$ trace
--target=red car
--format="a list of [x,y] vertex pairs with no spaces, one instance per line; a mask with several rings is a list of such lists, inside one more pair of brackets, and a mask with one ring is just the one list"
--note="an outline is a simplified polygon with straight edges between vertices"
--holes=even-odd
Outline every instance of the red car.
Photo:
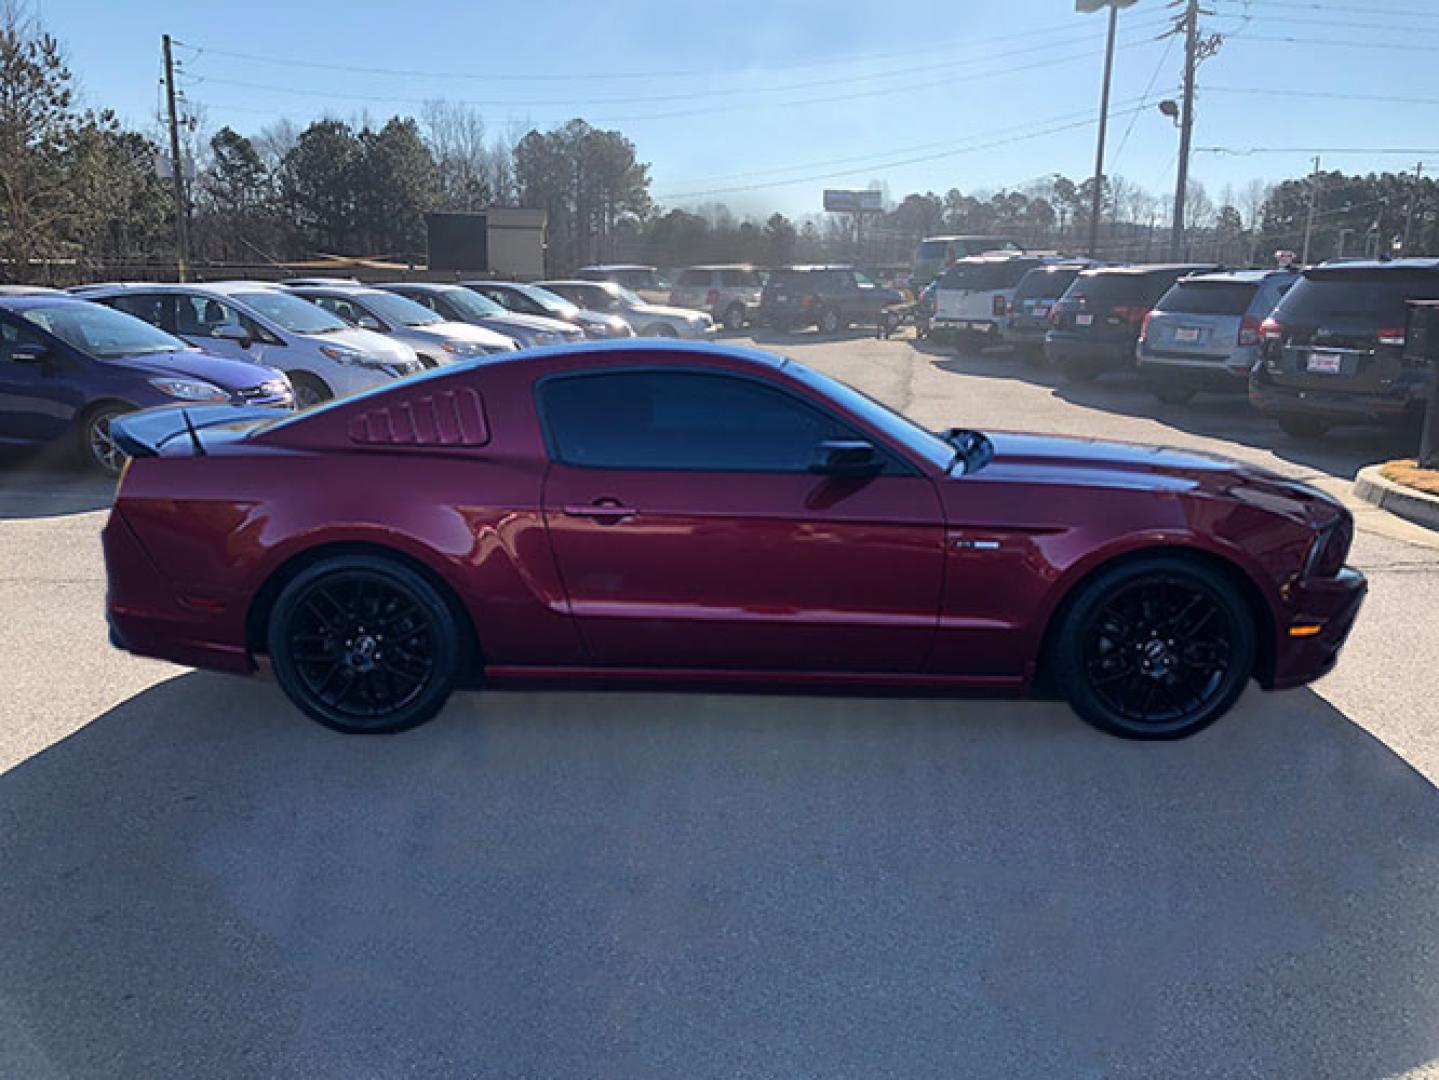
[[119,443],[131,456],[104,534],[111,638],[121,649],[199,667],[249,674],[267,657],[282,688],[316,721],[351,733],[400,731],[433,717],[458,685],[555,682],[1025,691],[1044,675],[1088,722],[1125,737],[1174,738],[1199,730],[1231,707],[1252,675],[1266,688],[1296,687],[1329,671],[1358,611],[1367,583],[1346,565],[1352,517],[1324,494],[1256,468],[1197,453],[1038,435],[928,431],[842,384],[777,355],[726,347],[633,341],[572,346],[453,366],[286,417],[222,405],[151,410],[116,422]]

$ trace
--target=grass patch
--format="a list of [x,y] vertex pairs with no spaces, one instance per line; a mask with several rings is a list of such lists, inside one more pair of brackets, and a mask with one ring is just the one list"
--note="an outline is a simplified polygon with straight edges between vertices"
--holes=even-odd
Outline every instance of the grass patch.
[[1439,496],[1439,471],[1434,470],[1418,469],[1416,459],[1399,459],[1382,464],[1379,471],[1383,477],[1395,483],[1435,496]]

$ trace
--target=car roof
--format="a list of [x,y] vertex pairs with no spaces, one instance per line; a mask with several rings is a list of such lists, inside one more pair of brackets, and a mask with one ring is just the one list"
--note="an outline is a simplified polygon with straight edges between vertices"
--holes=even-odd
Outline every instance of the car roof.
[[1193,274],[1181,280],[1180,284],[1209,283],[1243,283],[1260,284],[1271,278],[1297,276],[1298,271],[1278,269],[1268,270],[1238,270]]
[[91,302],[84,297],[57,291],[53,293],[19,294],[0,294],[0,308],[12,311],[21,311],[31,308],[43,306],[51,306],[57,303],[85,304]]
[[778,268],[778,272],[809,272],[843,270],[853,270],[854,266],[850,264],[796,264]]
[[643,264],[590,264],[579,268],[579,270],[611,271],[630,270],[655,270],[656,266]]
[[0,297],[40,296],[45,295],[66,295],[64,290],[44,286],[17,284],[5,284],[0,286]]
[[977,233],[975,234],[947,234],[922,237],[921,242],[937,241],[974,240],[986,240],[1001,239],[1016,243],[1010,238],[997,233]]
[[435,282],[402,281],[398,282],[388,282],[375,284],[372,288],[383,291],[395,289],[413,289],[422,291],[437,292],[460,290],[469,291],[466,286],[457,282]]
[[335,284],[290,286],[288,290],[302,296],[308,294],[338,296],[371,295],[389,292],[373,285],[358,284]]
[[695,264],[681,268],[684,270],[717,270],[734,269],[751,270],[755,269],[754,264],[742,263],[720,263],[716,264]]
[[1413,257],[1389,260],[1359,260],[1351,262],[1324,264],[1307,268],[1304,272],[1305,276],[1320,271],[1326,276],[1352,272],[1363,272],[1434,271],[1439,272],[1439,258]]
[[582,286],[604,288],[618,284],[613,282],[603,281],[595,281],[583,279],[549,279],[544,281],[533,283],[543,287],[554,285],[577,286]]
[[1134,276],[1140,276],[1152,273],[1179,271],[1210,273],[1217,269],[1213,263],[1167,263],[1163,264],[1138,264],[1123,266],[1093,267],[1082,272],[1087,276],[1095,276],[1103,274],[1120,274]]

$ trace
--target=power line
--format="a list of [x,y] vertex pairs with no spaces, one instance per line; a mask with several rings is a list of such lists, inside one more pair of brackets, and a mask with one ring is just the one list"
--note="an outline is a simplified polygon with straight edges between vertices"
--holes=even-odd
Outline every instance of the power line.
[[[749,79],[768,73],[859,63],[871,60],[911,58],[918,54],[946,51],[958,47],[973,49],[1013,40],[1033,41],[1037,37],[1060,35],[1061,40],[1036,45],[1000,55],[1010,55],[1091,41],[1095,35],[1088,31],[1076,33],[1074,26],[1057,26],[1050,29],[1021,32],[980,39],[957,39],[882,53],[841,54],[817,60],[742,69],[729,73],[719,73],[698,69],[659,71],[584,72],[559,74],[549,73],[504,73],[383,68],[250,53],[174,41],[193,51],[195,56],[208,55],[276,66],[360,74],[370,77],[422,78],[495,82],[554,82],[644,80],[705,77],[718,74],[733,74],[740,78]],[[1159,19],[1133,25],[1132,30],[1152,29],[1165,24],[1168,20]],[[895,73],[911,73],[923,69],[908,65]],[[850,76],[843,81],[873,76]],[[990,59],[994,57],[976,57],[970,59]],[[613,99],[612,103],[632,99]],[[678,95],[663,95],[671,100]]]
[[1336,4],[1323,4],[1315,2],[1300,2],[1300,0],[1212,0],[1212,2],[1227,3],[1241,2],[1262,10],[1270,8],[1281,8],[1323,13],[1335,12],[1364,14],[1383,17],[1422,18],[1439,16],[1439,12],[1432,9],[1425,11],[1411,9],[1403,10]]
[[[1090,52],[1052,57],[1030,64],[1008,65],[1002,68],[953,76],[947,78],[849,93],[796,99],[771,103],[751,102],[634,115],[589,118],[596,123],[615,123],[687,117],[768,108],[782,108],[880,97],[926,89],[950,86],[958,82],[993,78],[1093,58]],[[307,88],[292,88],[200,76],[198,82],[336,101],[394,105],[423,106],[437,99],[381,95],[340,94]],[[524,102],[493,102],[456,99],[446,99],[458,104],[485,108],[524,107]],[[1149,41],[1136,41],[1117,48],[1129,49],[1147,45]],[[240,111],[253,111],[253,106],[243,106]],[[574,111],[588,111],[582,106]]]
[[762,183],[696,191],[660,194],[655,197],[672,200],[689,199],[756,190],[768,189],[848,177],[872,171],[877,168],[892,169],[985,150],[1090,126],[1098,123],[1097,116],[1085,120],[1050,127],[1043,130],[949,150],[886,163],[836,172]]
[[[1140,100],[1141,105],[1147,104],[1150,96],[1161,72],[1171,53],[1176,35],[1166,35],[1166,46]],[[1117,164],[1128,142],[1141,111],[1137,110],[1132,115],[1112,160],[1111,167]]]
[[1388,51],[1439,52],[1439,46],[1421,45],[1388,41],[1384,42],[1364,42],[1348,40],[1325,39],[1284,36],[1247,34],[1244,40],[1250,42],[1263,42],[1321,46],[1354,49],[1382,49]]
[[[869,163],[868,167],[886,167],[884,159],[939,148],[950,148],[967,143],[973,138],[1007,134],[1037,125],[1043,126],[1076,118],[1092,118],[1092,109],[1083,109],[1016,126],[1009,126],[975,133],[963,140],[943,140],[893,148],[887,151],[814,161],[766,169],[744,171],[691,179],[685,182],[690,185],[710,184],[733,179],[748,179],[761,176],[863,162]],[[1144,104],[1139,98],[1132,98],[1115,103],[1121,116],[1128,110],[1124,107]]]
[[1266,96],[1361,102],[1427,105],[1439,105],[1439,98],[1425,98],[1401,96],[1357,94],[1347,94],[1323,91],[1206,86],[1204,91],[1211,92]]
[[1315,154],[1360,154],[1383,155],[1397,154],[1410,155],[1427,155],[1439,153],[1439,149],[1431,148],[1387,148],[1353,147],[1252,147],[1239,149],[1215,146],[1195,147],[1196,151],[1228,156],[1249,156],[1261,154],[1283,154],[1292,153]]

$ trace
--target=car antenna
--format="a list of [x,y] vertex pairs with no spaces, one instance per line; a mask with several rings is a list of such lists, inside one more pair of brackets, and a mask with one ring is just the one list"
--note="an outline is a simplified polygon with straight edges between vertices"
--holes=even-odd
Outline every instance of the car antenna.
[[182,407],[181,411],[184,422],[195,452],[195,456],[206,456],[207,452],[204,447],[187,409]]

